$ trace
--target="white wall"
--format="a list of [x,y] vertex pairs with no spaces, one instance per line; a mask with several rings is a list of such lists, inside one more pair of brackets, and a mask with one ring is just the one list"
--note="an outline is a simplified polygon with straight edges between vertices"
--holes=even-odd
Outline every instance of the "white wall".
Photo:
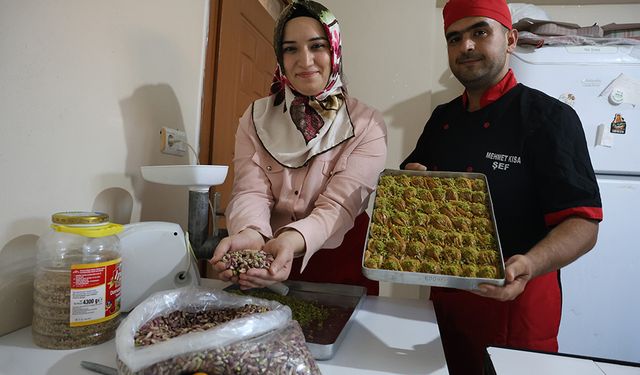
[[190,159],[159,154],[159,130],[163,125],[186,130],[189,142],[197,146],[196,136],[199,132],[201,91],[208,5],[207,0],[115,0],[111,1],[81,0],[48,1],[44,0],[0,0],[0,144],[1,195],[0,202],[0,297],[4,304],[0,312],[0,334],[30,322],[31,306],[30,274],[37,238],[48,229],[51,213],[70,210],[100,210],[109,213],[113,221],[121,223],[144,220],[176,221],[186,227],[188,192],[184,189],[142,182],[139,170],[141,165],[188,164]]
[[550,5],[540,6],[552,20],[564,21],[575,23],[581,26],[589,26],[595,24],[602,26],[611,23],[616,23],[620,24],[627,23],[636,23],[640,22],[640,4],[637,0],[635,4],[621,4],[579,5],[575,6],[559,5]]
[[277,19],[279,15],[284,8],[285,6],[282,2],[281,0],[258,0],[261,4],[274,19]]
[[325,0],[321,2],[331,10],[339,21],[343,40],[343,61],[349,93],[382,112],[389,130],[389,154],[386,167],[396,168],[413,147],[420,130],[430,112],[432,67],[430,46],[431,42],[430,21],[435,10],[435,0],[402,0],[400,7],[398,2],[384,0]]

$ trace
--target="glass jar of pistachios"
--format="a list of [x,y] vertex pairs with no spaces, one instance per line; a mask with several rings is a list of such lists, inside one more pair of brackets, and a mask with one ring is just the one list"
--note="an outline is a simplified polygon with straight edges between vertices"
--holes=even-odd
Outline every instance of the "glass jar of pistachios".
[[122,225],[110,223],[108,215],[100,212],[62,212],[52,215],[52,224],[49,232],[40,237],[38,243],[37,264],[34,283],[34,301],[32,329],[34,342],[41,347],[56,349],[73,349],[102,343],[114,337],[119,321],[121,286],[121,256],[119,239],[117,235],[123,229]]

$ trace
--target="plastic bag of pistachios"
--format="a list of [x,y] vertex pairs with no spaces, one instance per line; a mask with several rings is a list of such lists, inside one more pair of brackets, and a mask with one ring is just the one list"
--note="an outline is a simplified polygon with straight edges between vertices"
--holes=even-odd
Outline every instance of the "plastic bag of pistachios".
[[200,372],[210,374],[249,374],[254,373],[277,374],[320,374],[319,368],[306,345],[304,336],[298,322],[291,320],[291,309],[277,302],[198,287],[188,287],[153,294],[134,309],[122,322],[116,332],[116,346],[118,367],[121,374],[189,374]]

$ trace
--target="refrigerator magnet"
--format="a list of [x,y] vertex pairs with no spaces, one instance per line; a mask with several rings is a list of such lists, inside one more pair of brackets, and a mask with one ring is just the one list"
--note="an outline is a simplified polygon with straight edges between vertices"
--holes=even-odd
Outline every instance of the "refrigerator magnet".
[[621,114],[617,113],[616,115],[615,113],[614,119],[611,123],[610,133],[621,134],[625,134],[626,132],[626,123],[624,119],[621,115]]
[[562,102],[572,107],[573,107],[576,99],[575,95],[571,93],[564,93],[560,95],[558,99]]
[[597,128],[595,145],[598,146],[609,147],[609,148],[613,146],[614,142],[614,137],[612,133],[605,130],[607,129],[605,124],[600,124]]

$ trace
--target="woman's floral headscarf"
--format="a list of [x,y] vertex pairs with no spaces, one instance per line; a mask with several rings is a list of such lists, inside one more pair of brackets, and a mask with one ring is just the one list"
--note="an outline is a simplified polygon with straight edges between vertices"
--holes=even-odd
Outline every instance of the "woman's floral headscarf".
[[278,18],[275,28],[274,39],[273,44],[278,63],[278,67],[274,76],[274,81],[271,88],[271,93],[276,94],[282,91],[286,85],[291,87],[285,75],[284,69],[282,44],[284,36],[284,29],[287,22],[300,12],[305,13],[309,16],[318,20],[322,26],[324,30],[331,47],[331,63],[332,67],[330,76],[328,82],[323,91],[314,96],[316,100],[322,101],[337,91],[343,85],[341,77],[342,73],[342,52],[340,30],[338,22],[334,15],[324,6],[316,2],[309,0],[296,0],[285,8]]
[[[271,96],[254,102],[253,109],[253,120],[257,134],[266,150],[281,164],[287,167],[296,168],[304,166],[311,158],[340,144],[354,135],[353,128],[345,103],[346,91],[342,81],[342,51],[339,25],[335,17],[327,8],[316,2],[309,0],[296,0],[283,10],[276,23],[274,35],[274,48],[278,63],[271,88]],[[331,72],[327,83],[323,90],[314,96],[306,96],[297,92],[285,75],[282,46],[285,26],[288,21],[299,16],[306,16],[318,20],[323,28],[331,48]]]

